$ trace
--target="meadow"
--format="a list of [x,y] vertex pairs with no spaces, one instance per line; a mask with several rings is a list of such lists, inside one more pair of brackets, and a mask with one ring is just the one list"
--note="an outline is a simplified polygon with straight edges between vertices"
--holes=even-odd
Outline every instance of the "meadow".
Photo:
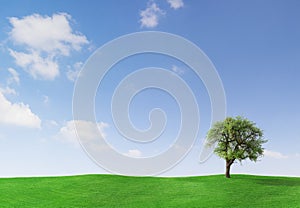
[[300,207],[300,178],[286,177],[278,177],[243,175],[232,175],[232,179],[227,179],[222,175],[187,177],[166,178],[158,177],[132,177],[112,175],[83,175],[79,176],[49,177],[13,178],[0,178],[0,207],[94,207],[159,207],[252,207],[285,207],[289,208],[296,207]]

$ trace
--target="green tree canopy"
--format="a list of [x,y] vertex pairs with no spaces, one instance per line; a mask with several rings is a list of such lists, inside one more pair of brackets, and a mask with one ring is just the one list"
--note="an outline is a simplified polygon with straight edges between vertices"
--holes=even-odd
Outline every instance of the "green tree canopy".
[[208,131],[207,136],[208,145],[212,145],[218,143],[214,151],[219,157],[223,158],[226,162],[226,170],[225,174],[227,178],[230,178],[230,168],[232,164],[236,161],[240,161],[247,159],[256,162],[259,157],[263,155],[264,148],[262,148],[262,144],[268,141],[263,139],[263,132],[257,127],[255,123],[243,117],[237,116],[236,118],[228,117],[223,121],[215,123],[212,128]]

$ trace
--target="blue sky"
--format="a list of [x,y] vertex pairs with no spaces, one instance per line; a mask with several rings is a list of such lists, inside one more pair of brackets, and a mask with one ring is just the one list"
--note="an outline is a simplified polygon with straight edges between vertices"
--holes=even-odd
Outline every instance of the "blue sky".
[[[285,1],[210,1],[166,0],[133,0],[125,3],[118,1],[78,1],[74,2],[62,1],[3,1],[0,10],[0,139],[0,176],[59,175],[90,173],[108,173],[92,161],[81,148],[75,135],[72,112],[72,100],[74,84],[79,71],[90,56],[102,45],[118,37],[132,33],[152,30],[172,33],[186,38],[202,49],[214,64],[222,81],[226,94],[228,116],[242,115],[254,121],[264,130],[265,136],[269,141],[265,146],[265,155],[257,164],[246,160],[242,165],[235,164],[231,172],[272,175],[300,175],[300,108],[300,81],[300,49],[299,2],[295,0]],[[130,116],[135,126],[143,130],[149,126],[148,114],[151,109],[158,107],[163,109],[168,117],[168,124],[164,133],[156,143],[146,147],[139,144],[132,144],[119,135],[114,126],[110,111],[110,99],[116,86],[128,74],[145,67],[156,67],[165,68],[175,73],[187,82],[194,93],[199,106],[201,118],[200,130],[193,148],[183,161],[163,175],[198,175],[223,173],[224,162],[213,155],[205,164],[199,164],[199,156],[203,140],[210,124],[210,101],[204,85],[188,66],[176,59],[156,54],[141,54],[126,59],[114,66],[99,87],[95,101],[97,124],[80,122],[89,137],[93,137],[95,126],[99,127],[107,141],[121,153],[135,157],[143,157],[158,153],[167,149],[177,131],[180,124],[180,116],[175,100],[166,93],[156,90],[147,90],[135,97],[130,108]]]

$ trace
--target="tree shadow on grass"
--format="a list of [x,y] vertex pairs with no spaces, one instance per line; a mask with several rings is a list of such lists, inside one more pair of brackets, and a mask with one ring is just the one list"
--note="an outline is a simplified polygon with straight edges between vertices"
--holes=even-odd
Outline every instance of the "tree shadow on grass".
[[253,180],[255,183],[264,185],[269,186],[299,186],[300,188],[300,178],[299,180],[291,179],[287,179],[282,178],[278,179],[253,179]]
[[300,187],[300,177],[285,177],[267,176],[249,176],[239,175],[234,175],[233,179],[235,180],[239,180],[243,181],[244,180],[252,183],[269,186],[281,186]]

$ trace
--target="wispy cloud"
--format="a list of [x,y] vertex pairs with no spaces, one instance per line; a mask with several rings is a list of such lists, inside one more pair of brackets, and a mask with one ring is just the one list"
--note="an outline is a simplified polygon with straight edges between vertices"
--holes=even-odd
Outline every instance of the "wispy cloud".
[[285,155],[279,152],[267,150],[264,150],[264,155],[267,157],[278,159],[286,159],[290,157],[287,155]]
[[16,93],[15,89],[11,88],[7,86],[5,88],[1,88],[0,86],[0,93],[2,93],[4,95],[17,95],[17,91]]
[[11,87],[11,85],[17,84],[18,86],[20,83],[19,73],[16,70],[12,68],[8,68],[7,71],[9,72],[9,76],[6,81],[6,85],[5,87],[1,87],[0,85],[0,93],[2,93],[4,95],[17,95],[17,94],[16,90]]
[[75,146],[79,146],[79,142],[78,137],[77,135],[81,135],[81,142],[90,142],[94,140],[100,139],[102,139],[98,137],[100,136],[103,140],[106,136],[104,129],[108,127],[108,124],[102,122],[98,123],[94,123],[89,121],[79,120],[73,120],[66,122],[66,124],[60,128],[59,132],[58,133],[55,137],[57,139],[63,142],[65,142],[71,144]]
[[69,56],[72,50],[79,51],[83,45],[88,44],[87,38],[83,35],[77,32],[73,32],[70,22],[72,20],[71,16],[65,13],[61,13],[50,16],[42,16],[38,14],[35,14],[21,18],[14,17],[8,18],[12,26],[12,29],[9,34],[11,40],[15,45],[24,46],[24,51],[17,51],[13,49],[10,49],[10,54],[15,60],[17,65],[21,67],[31,75],[34,79],[41,79],[52,80],[59,75],[59,65],[57,61],[59,56]]
[[11,125],[21,126],[33,128],[40,128],[41,124],[41,121],[39,117],[32,112],[29,106],[24,104],[25,103],[13,103],[6,99],[2,92],[0,92],[0,123]]
[[167,0],[167,1],[170,5],[171,8],[175,9],[175,10],[183,7],[184,5],[184,4],[183,0]]
[[66,73],[67,78],[71,81],[73,82],[78,78],[79,74],[80,71],[83,64],[82,62],[76,62],[73,66],[73,67],[68,66],[70,67],[68,67],[69,69]]
[[9,85],[14,83],[19,84],[20,84],[20,81],[19,74],[16,70],[12,68],[8,68],[8,72],[10,73],[10,76],[7,80],[7,84]]
[[49,104],[50,98],[49,100],[49,96],[45,95],[43,95],[43,102],[45,105]]
[[43,127],[49,128],[58,127],[59,125],[56,121],[52,120],[45,120],[43,123]]
[[156,27],[157,26],[159,22],[159,18],[163,15],[165,15],[165,12],[161,9],[158,6],[154,1],[150,1],[147,3],[147,7],[146,9],[141,11],[140,14],[141,20],[140,18],[141,27],[152,28]]
[[140,150],[136,149],[131,149],[133,150],[130,150],[126,153],[124,154],[131,157],[141,157],[142,156],[142,152]]
[[171,69],[173,72],[181,76],[182,75],[186,72],[181,68],[175,65],[173,65]]

